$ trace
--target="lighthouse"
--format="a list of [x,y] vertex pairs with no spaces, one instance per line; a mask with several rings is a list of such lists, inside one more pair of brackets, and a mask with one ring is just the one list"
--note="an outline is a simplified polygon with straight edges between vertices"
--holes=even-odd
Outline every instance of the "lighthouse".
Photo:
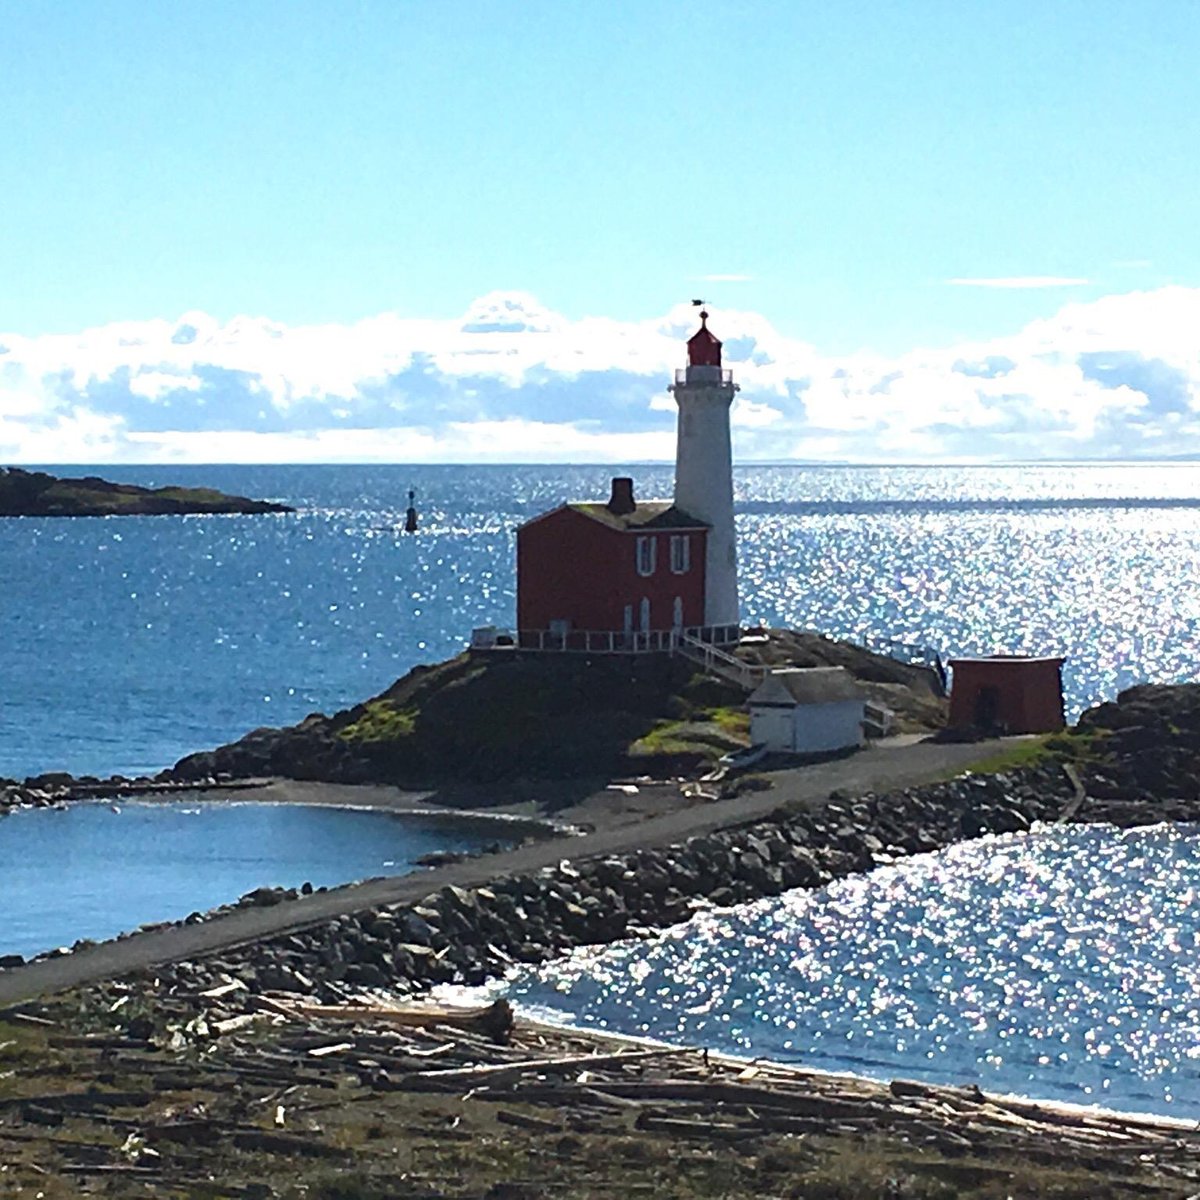
[[671,652],[696,641],[733,644],[740,638],[729,409],[738,388],[721,364],[721,343],[707,328],[707,313],[701,312],[701,327],[687,342],[688,366],[676,372],[672,390],[678,405],[675,498],[644,500],[636,497],[631,477],[613,477],[609,500],[572,500],[528,520],[517,530],[517,646],[522,649],[601,653]]
[[688,366],[676,371],[675,382],[671,388],[678,406],[674,502],[677,509],[693,515],[709,527],[706,543],[705,574],[705,625],[712,627],[738,627],[739,607],[733,497],[730,407],[739,386],[732,381],[732,372],[721,365],[721,343],[707,327],[708,312],[700,311],[701,327],[687,342]]

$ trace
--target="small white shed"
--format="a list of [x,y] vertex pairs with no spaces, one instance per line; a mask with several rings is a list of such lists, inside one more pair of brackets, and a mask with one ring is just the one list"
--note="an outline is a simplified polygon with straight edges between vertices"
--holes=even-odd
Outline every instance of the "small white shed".
[[853,676],[842,667],[784,668],[771,671],[747,700],[751,721],[751,740],[753,744],[765,743],[771,751],[807,754],[850,748],[862,744],[865,696]]

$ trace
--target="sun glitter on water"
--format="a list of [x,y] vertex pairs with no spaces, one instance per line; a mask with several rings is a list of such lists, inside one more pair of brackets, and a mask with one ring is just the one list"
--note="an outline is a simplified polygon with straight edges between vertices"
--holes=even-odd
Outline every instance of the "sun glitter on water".
[[1163,825],[1127,832],[1107,827],[1057,828],[968,842],[810,891],[703,915],[652,940],[579,952],[539,970],[523,970],[508,986],[509,997],[541,1015],[590,1027],[884,1078],[902,1076],[1200,1119],[1200,907],[1200,830]]

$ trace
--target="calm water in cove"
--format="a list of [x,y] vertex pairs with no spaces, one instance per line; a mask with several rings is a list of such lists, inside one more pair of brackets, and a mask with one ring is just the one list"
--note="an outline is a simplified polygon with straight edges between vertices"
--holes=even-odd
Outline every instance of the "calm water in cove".
[[[623,465],[612,467],[108,467],[101,473],[140,484],[210,484],[224,490],[287,501],[301,509],[295,516],[0,521],[0,777],[58,769],[98,774],[152,771],[265,724],[291,723],[314,710],[334,711],[379,691],[415,664],[456,653],[473,626],[514,621],[514,529],[521,521],[568,498],[606,496],[611,473],[631,473],[642,497],[670,494],[671,469]],[[1066,652],[1069,706],[1074,711],[1137,680],[1194,678],[1200,645],[1200,465],[970,468],[744,467],[734,473],[745,619],[815,628],[846,638],[897,638],[927,644],[947,654],[1007,651]],[[408,487],[417,488],[423,526],[415,537],[400,532]]]
[[1052,830],[967,843],[812,891],[707,914],[652,940],[581,952],[538,970],[526,970],[505,990],[525,1008],[556,1021],[882,1078],[905,1077],[945,1083],[977,1083],[985,1089],[1200,1120],[1200,832],[1166,826],[1123,832],[1106,827]]
[[370,877],[404,874],[417,858],[434,850],[475,850],[498,839],[495,831],[481,832],[441,820],[308,806],[271,804],[156,802],[120,804],[117,811],[104,804],[77,805],[61,810],[24,810],[0,818],[0,953],[31,954],[86,938],[105,939],[147,922],[179,918],[226,903],[259,886],[330,886]]

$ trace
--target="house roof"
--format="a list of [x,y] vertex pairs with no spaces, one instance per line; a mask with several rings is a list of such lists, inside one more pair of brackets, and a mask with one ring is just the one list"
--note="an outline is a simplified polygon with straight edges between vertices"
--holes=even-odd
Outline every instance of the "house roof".
[[567,507],[576,512],[617,530],[643,529],[704,529],[708,527],[706,523],[695,518],[678,508],[670,500],[638,501],[633,510],[626,513],[614,513],[605,502],[570,502]]
[[864,693],[852,675],[844,667],[815,667],[811,668],[788,668],[772,670],[765,678],[763,682],[748,698],[748,705],[813,705],[865,699]]

